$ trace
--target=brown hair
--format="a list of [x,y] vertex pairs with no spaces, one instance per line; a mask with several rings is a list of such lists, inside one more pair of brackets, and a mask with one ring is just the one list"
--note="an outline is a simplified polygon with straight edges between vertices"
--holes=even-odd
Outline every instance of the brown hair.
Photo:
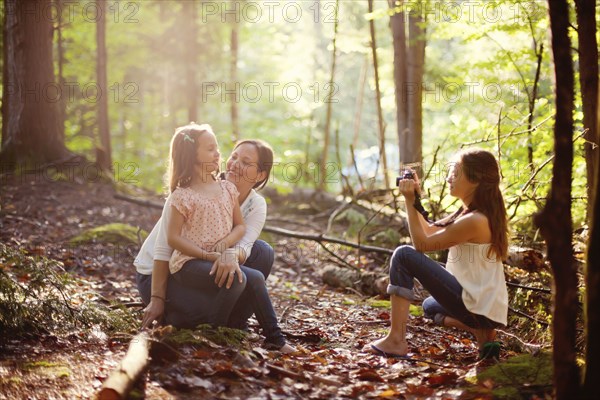
[[187,187],[190,185],[192,178],[195,173],[195,169],[199,137],[206,133],[213,133],[211,126],[207,124],[198,125],[194,122],[176,129],[170,144],[170,155],[168,168],[165,181],[168,187],[168,192],[171,193],[178,187]]
[[500,181],[500,172],[497,160],[492,153],[479,149],[470,149],[459,153],[459,173],[464,174],[468,181],[478,184],[471,202],[466,209],[461,208],[450,218],[449,222],[437,226],[446,226],[452,223],[459,217],[469,212],[478,211],[487,217],[492,237],[490,251],[494,251],[499,259],[505,260],[508,253],[508,230],[507,215],[503,197],[499,187]]
[[269,144],[259,139],[245,139],[237,142],[233,150],[244,144],[249,144],[254,146],[257,151],[258,155],[258,160],[257,167],[260,172],[266,172],[266,177],[262,180],[256,183],[252,188],[259,190],[265,187],[268,182],[273,164],[274,154],[272,149]]

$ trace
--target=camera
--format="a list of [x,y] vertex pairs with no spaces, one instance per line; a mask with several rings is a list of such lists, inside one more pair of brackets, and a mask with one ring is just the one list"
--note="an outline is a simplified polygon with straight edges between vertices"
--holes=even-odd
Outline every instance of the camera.
[[401,180],[406,179],[410,179],[414,180],[414,176],[413,172],[407,169],[406,169],[401,177],[397,177],[396,180],[396,186],[398,187]]

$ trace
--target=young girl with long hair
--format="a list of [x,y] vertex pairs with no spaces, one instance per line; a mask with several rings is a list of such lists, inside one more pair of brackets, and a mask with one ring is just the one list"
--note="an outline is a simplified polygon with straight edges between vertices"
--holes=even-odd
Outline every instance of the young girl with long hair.
[[[209,125],[191,124],[177,129],[171,142],[171,153],[168,176],[170,194],[171,214],[168,224],[167,242],[174,250],[169,263],[169,268],[173,278],[181,284],[197,289],[215,292],[214,301],[206,305],[207,322],[220,326],[228,326],[233,308],[248,284],[253,287],[252,305],[265,336],[267,347],[286,352],[292,348],[286,343],[278,324],[261,272],[253,269],[240,269],[238,251],[234,246],[244,236],[245,228],[238,200],[239,193],[234,183],[217,178],[220,162],[220,155],[216,138]],[[212,274],[218,275],[213,279]]]
[[[497,327],[507,325],[508,298],[502,261],[506,259],[508,248],[507,215],[500,187],[500,175],[498,163],[492,153],[474,148],[459,153],[449,172],[447,179],[451,195],[461,200],[462,206],[456,213],[433,224],[428,223],[415,208],[415,192],[420,193],[419,181],[415,179],[402,179],[399,184],[399,189],[405,199],[410,235],[414,246],[399,246],[392,256],[390,271],[390,284],[387,291],[391,296],[391,328],[387,336],[365,346],[364,351],[391,357],[406,355],[409,351],[406,335],[406,326],[410,304],[414,297],[413,289],[415,277],[432,295],[423,302],[424,314],[440,325],[456,327],[471,332],[477,340],[481,358],[498,357],[500,349],[498,342],[494,342]],[[423,252],[449,249],[446,268],[426,256]]]

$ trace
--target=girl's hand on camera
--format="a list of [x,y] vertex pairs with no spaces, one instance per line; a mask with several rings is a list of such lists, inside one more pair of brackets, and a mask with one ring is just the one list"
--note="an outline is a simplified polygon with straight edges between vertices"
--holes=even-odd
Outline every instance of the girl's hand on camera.
[[413,204],[415,200],[415,191],[417,187],[416,182],[412,179],[401,179],[398,186],[400,192],[404,197],[407,204]]

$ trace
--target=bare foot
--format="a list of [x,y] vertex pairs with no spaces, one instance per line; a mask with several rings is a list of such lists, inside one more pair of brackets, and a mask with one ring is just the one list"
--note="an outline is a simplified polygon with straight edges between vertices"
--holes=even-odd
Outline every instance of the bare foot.
[[395,339],[387,335],[386,337],[375,341],[363,347],[362,351],[365,352],[375,354],[381,354],[381,352],[391,355],[403,356],[408,353],[408,345],[406,340],[401,340]]

